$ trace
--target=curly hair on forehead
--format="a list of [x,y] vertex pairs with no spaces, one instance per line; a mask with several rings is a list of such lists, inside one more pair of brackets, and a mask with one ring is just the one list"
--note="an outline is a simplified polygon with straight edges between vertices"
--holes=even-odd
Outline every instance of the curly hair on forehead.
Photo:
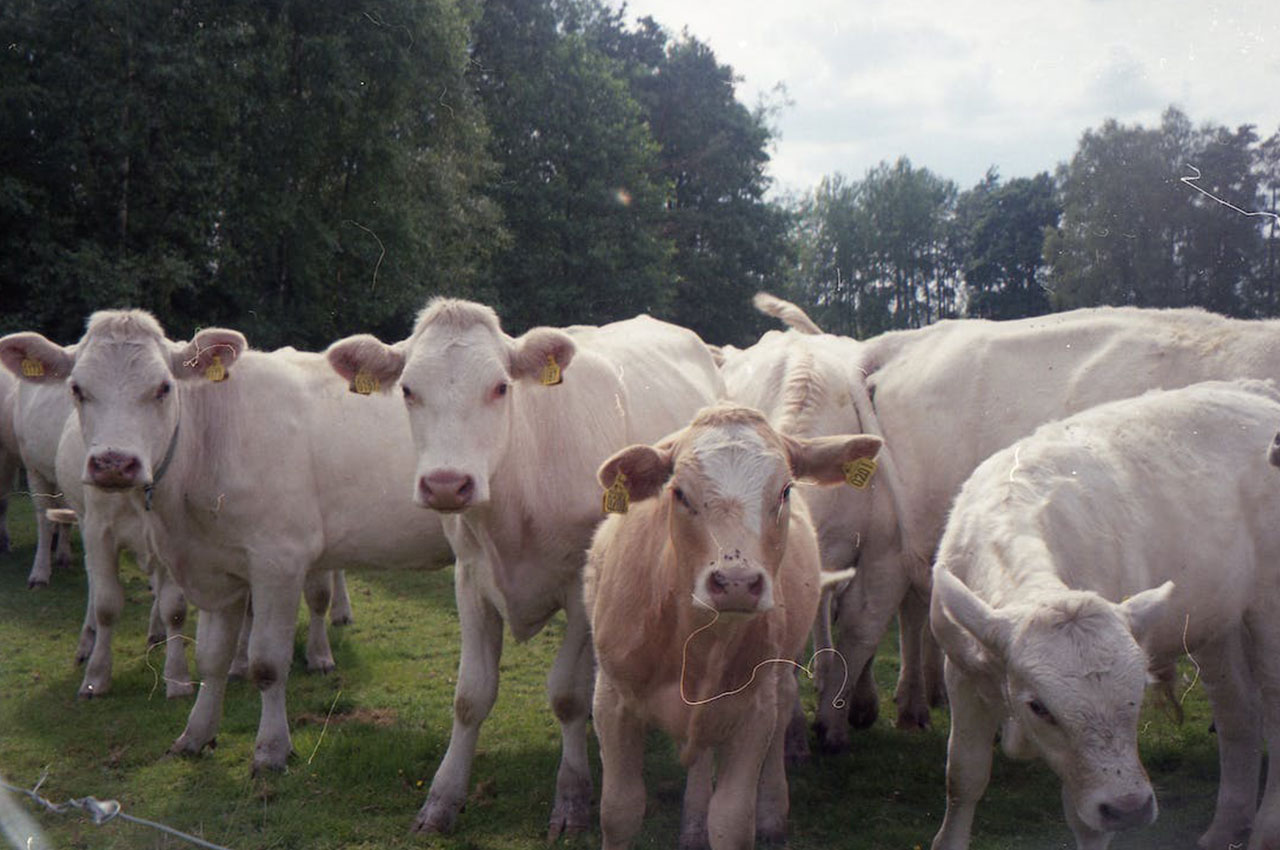
[[438,326],[461,330],[478,325],[489,329],[496,333],[501,333],[500,321],[495,311],[489,306],[465,300],[440,296],[431,299],[426,306],[418,315],[413,335],[420,335],[428,326]]
[[111,342],[116,342],[149,338],[159,340],[165,339],[165,333],[159,323],[151,313],[140,309],[129,309],[125,310],[102,310],[94,312],[88,319],[83,341],[94,339]]

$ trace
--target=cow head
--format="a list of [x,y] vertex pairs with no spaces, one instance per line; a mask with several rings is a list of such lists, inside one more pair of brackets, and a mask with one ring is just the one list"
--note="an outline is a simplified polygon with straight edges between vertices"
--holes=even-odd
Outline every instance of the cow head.
[[65,382],[74,399],[87,454],[83,474],[85,483],[111,491],[150,486],[174,442],[179,418],[175,381],[214,377],[219,381],[247,346],[244,337],[236,331],[206,328],[185,346],[168,341],[156,320],[144,311],[98,311],[90,317],[84,338],[73,348],[64,348],[35,333],[16,333],[0,339],[0,361],[22,379],[37,382]]
[[753,614],[767,611],[774,606],[773,585],[786,545],[790,517],[792,484],[796,478],[830,485],[844,481],[844,464],[877,453],[881,440],[867,435],[800,440],[777,433],[760,413],[750,408],[723,405],[702,410],[687,428],[653,446],[635,445],[621,451],[604,463],[597,475],[606,488],[621,478],[632,499],[665,498],[670,539],[683,577],[687,578],[694,601],[702,607],[726,613]]
[[412,337],[391,347],[367,335],[352,337],[334,344],[327,353],[331,366],[354,385],[359,381],[386,390],[398,381],[408,412],[412,434],[419,456],[414,498],[419,505],[445,512],[458,512],[490,501],[490,477],[502,463],[511,442],[515,407],[522,392],[546,390],[536,385],[549,363],[565,371],[576,349],[568,334],[549,328],[536,328],[515,339],[503,333],[493,309],[469,302],[440,298],[434,299],[420,315]]
[[1154,794],[1137,754],[1138,716],[1148,675],[1148,657],[1141,645],[1166,607],[1173,583],[1139,593],[1118,604],[1086,591],[1062,591],[1035,603],[993,609],[947,570],[940,567],[934,573],[934,593],[947,618],[975,639],[1001,673],[1011,728],[1018,730],[1019,748],[1042,756],[1064,782],[1064,801],[1074,808],[1074,818],[1096,832],[1110,832],[1154,822],[1157,812]]

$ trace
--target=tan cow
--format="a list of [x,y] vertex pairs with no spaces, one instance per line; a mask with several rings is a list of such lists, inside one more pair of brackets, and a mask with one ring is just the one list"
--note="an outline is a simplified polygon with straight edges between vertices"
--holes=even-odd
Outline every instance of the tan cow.
[[642,771],[645,728],[659,726],[681,742],[681,759],[689,768],[680,846],[752,847],[757,835],[772,841],[785,837],[788,796],[783,757],[783,736],[797,687],[788,663],[802,648],[817,609],[821,580],[817,541],[804,504],[791,499],[793,478],[828,484],[843,482],[847,463],[876,454],[881,440],[867,435],[798,440],[778,434],[758,411],[743,407],[721,406],[703,410],[688,427],[654,446],[634,445],[611,457],[598,472],[603,486],[623,485],[637,503],[624,515],[613,515],[599,526],[588,556],[585,591],[598,663],[593,715],[603,763],[601,818],[605,849],[627,847],[641,826],[645,796]]

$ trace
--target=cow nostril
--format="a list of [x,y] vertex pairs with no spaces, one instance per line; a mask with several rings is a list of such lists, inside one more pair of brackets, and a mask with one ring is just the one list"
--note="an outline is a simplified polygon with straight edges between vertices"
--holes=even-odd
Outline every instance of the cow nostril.
[[722,593],[727,589],[728,585],[727,579],[721,571],[715,570],[709,575],[708,582],[712,591]]
[[469,475],[464,477],[462,482],[457,489],[457,495],[464,500],[469,500],[474,491],[474,479]]

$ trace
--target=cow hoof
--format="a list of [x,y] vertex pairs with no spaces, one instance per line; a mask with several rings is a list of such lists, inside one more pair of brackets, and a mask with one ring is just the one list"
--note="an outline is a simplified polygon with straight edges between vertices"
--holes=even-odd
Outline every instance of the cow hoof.
[[353,617],[349,614],[345,615],[340,615],[332,617],[330,621],[331,625],[338,627],[350,625],[354,622]]
[[29,579],[27,587],[30,590],[46,588],[50,585],[48,579]]
[[57,555],[54,559],[53,563],[55,568],[61,570],[69,570],[72,566],[71,558],[66,555]]
[[217,746],[216,738],[211,739],[206,743],[198,745],[184,733],[174,743],[168,750],[167,755],[176,757],[193,758],[198,757],[205,749],[214,750]]
[[931,719],[927,709],[916,710],[906,709],[899,712],[896,725],[899,730],[910,731],[923,731],[929,729],[931,725]]
[[109,691],[109,684],[97,685],[90,683],[82,684],[78,692],[78,698],[82,700],[88,700],[105,696]]
[[555,843],[562,835],[569,836],[586,832],[590,827],[589,801],[585,800],[557,802],[551,816],[547,837],[548,843]]
[[332,657],[315,660],[308,660],[307,665],[307,670],[312,673],[327,674],[332,672],[336,669],[336,665]]
[[822,722],[816,722],[813,727],[817,737],[819,752],[825,755],[840,755],[846,753],[850,748],[850,742],[846,731],[843,735],[832,733]]
[[420,810],[411,828],[411,833],[423,833],[446,834],[452,832],[461,806],[447,804],[442,800],[429,794],[428,798]]
[[195,686],[189,682],[173,682],[171,681],[166,683],[166,697],[169,699],[183,698],[192,696],[195,692]]
[[766,827],[758,826],[756,836],[758,844],[770,846],[785,846],[786,842],[786,828],[784,823],[783,825]]
[[849,715],[849,726],[861,730],[871,728],[878,719],[879,706],[877,701],[862,702],[855,700],[851,703]]

